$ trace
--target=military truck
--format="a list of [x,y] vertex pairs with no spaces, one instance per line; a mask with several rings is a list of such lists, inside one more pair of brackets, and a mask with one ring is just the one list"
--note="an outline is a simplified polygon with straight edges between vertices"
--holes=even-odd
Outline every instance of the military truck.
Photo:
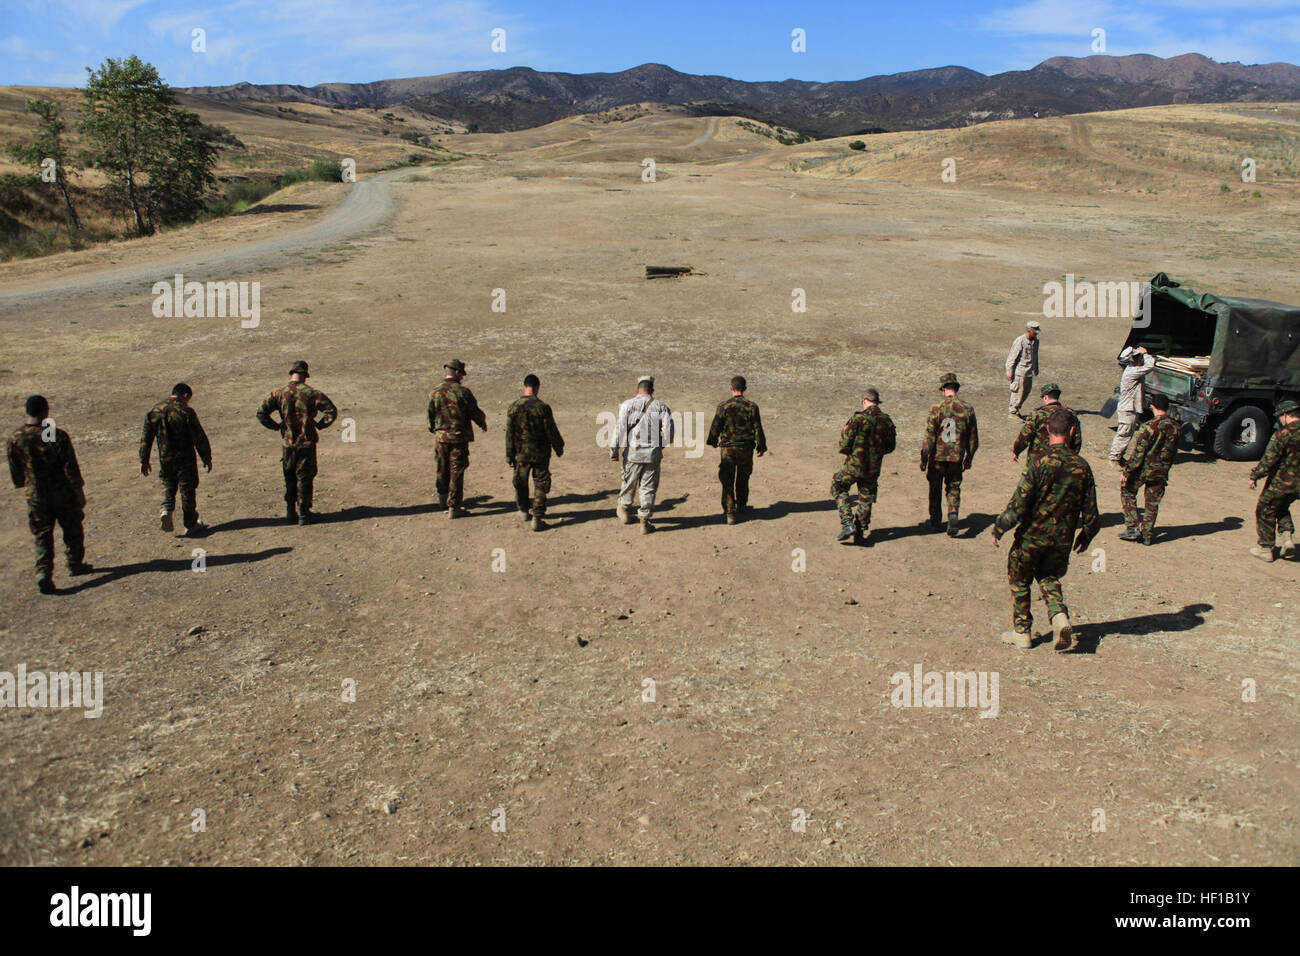
[[1274,428],[1274,406],[1285,398],[1300,400],[1300,307],[1270,301],[1197,293],[1159,272],[1151,281],[1149,298],[1137,316],[1124,346],[1144,346],[1158,357],[1156,367],[1144,380],[1144,417],[1149,415],[1149,398],[1157,392],[1169,397],[1169,413],[1181,424],[1184,447],[1201,446],[1223,458],[1240,461],[1260,459]]

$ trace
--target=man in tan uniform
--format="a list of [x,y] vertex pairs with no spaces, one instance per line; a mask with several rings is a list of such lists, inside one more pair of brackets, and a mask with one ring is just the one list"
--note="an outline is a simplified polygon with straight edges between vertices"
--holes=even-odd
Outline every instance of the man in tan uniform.
[[1005,366],[1006,378],[1010,385],[1009,417],[1021,419],[1020,410],[1030,393],[1034,378],[1039,372],[1039,346],[1038,337],[1041,325],[1036,321],[1028,321],[1024,334],[1015,339],[1008,354]]

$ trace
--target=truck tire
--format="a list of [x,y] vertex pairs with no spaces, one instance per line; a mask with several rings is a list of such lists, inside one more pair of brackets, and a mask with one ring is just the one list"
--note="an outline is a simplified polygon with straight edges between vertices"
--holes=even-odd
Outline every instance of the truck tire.
[[1213,447],[1215,454],[1221,458],[1234,461],[1248,461],[1260,459],[1272,433],[1272,423],[1268,414],[1257,406],[1243,405],[1233,410],[1215,429]]

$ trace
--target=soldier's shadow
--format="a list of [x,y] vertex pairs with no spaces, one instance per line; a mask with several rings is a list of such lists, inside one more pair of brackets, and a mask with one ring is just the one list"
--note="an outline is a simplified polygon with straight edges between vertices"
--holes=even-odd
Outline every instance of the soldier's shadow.
[[1126,618],[1118,621],[1081,624],[1074,628],[1078,646],[1072,653],[1095,653],[1103,639],[1121,635],[1146,635],[1163,632],[1178,632],[1190,630],[1205,623],[1204,615],[1213,609],[1213,605],[1206,603],[1187,605],[1178,612],[1163,612]]
[[618,493],[614,490],[607,489],[589,494],[567,494],[548,499],[546,518],[558,527],[579,524],[601,518],[613,517],[615,512],[609,507],[594,508],[583,510],[565,510],[569,506],[603,501]]
[[[1155,540],[1157,544],[1190,537],[1205,536],[1219,532],[1237,530],[1243,526],[1243,519],[1238,516],[1226,516],[1220,520],[1175,526],[1162,526],[1157,524],[1155,530]],[[1111,512],[1101,515],[1100,526],[1105,529],[1124,525],[1124,515]]]
[[[56,593],[70,595],[139,574],[147,573],[189,571],[197,573],[193,567],[193,561],[189,559],[166,559],[159,558],[144,562],[95,569],[92,574],[96,576],[73,587],[57,589]],[[205,568],[252,563],[291,552],[294,548],[285,546],[256,552],[225,554],[206,554],[204,558]]]

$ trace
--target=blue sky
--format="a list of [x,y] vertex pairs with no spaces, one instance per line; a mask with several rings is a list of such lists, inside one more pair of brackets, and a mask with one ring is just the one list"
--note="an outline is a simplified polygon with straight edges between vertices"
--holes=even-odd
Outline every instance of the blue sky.
[[[684,72],[719,74],[746,80],[843,80],[933,66],[960,65],[988,73],[1029,67],[1053,55],[1090,55],[1094,29],[1104,29],[1107,54],[1151,53],[1162,57],[1197,51],[1220,61],[1300,63],[1300,0],[1173,0],[1136,5],[1108,0],[972,0],[784,2],[753,0],[744,3],[676,0],[590,2],[494,0],[0,0],[0,84],[73,86],[84,80],[84,67],[133,53],[155,64],[171,85],[354,82],[521,65],[567,72],[617,71],[646,62],[662,62]],[[792,52],[791,32],[805,30],[807,52]],[[491,52],[493,29],[505,30],[505,53]],[[205,53],[192,51],[193,30],[205,30]]]

